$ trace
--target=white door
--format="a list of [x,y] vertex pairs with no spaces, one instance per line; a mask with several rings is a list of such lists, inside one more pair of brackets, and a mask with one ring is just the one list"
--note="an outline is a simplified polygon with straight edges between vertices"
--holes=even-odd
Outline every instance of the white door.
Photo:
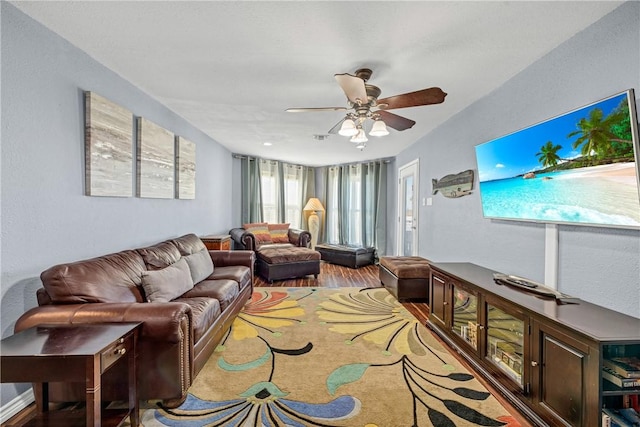
[[418,208],[419,160],[417,159],[401,167],[398,173],[399,177],[398,184],[398,219],[397,234],[398,238],[397,253],[402,256],[418,256]]

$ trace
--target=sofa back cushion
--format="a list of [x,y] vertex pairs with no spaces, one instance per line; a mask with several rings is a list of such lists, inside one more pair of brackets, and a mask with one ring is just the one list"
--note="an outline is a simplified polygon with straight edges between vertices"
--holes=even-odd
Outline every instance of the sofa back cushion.
[[188,264],[185,259],[182,259],[163,269],[146,271],[142,273],[142,285],[145,291],[147,302],[168,302],[178,297],[193,288],[194,284],[192,280]]
[[53,304],[128,302],[144,302],[140,289],[142,272],[145,271],[145,264],[139,253],[133,250],[128,250],[117,253],[72,263],[56,265],[42,272],[40,276],[44,287]]
[[268,224],[268,229],[270,233],[272,243],[290,243],[289,240],[288,232],[290,225],[289,223],[284,223],[280,224]]
[[183,236],[169,241],[171,243],[176,247],[181,255],[184,256],[190,255],[203,250],[208,250],[204,244],[201,239],[194,234],[188,234]]
[[263,244],[267,244],[272,243],[271,239],[271,235],[269,231],[267,223],[247,223],[243,224],[243,228],[248,232],[252,233],[255,237],[257,247]]
[[207,249],[182,257],[187,263],[189,267],[193,283],[196,284],[208,278],[214,271],[214,265]]
[[201,239],[194,234],[188,234],[170,241],[179,251],[182,256],[186,261],[189,267],[193,283],[196,284],[209,277],[214,272],[214,265],[207,249]]
[[170,242],[163,242],[149,247],[137,249],[137,251],[141,256],[148,270],[157,270],[162,269],[177,262],[181,258],[181,254],[175,245]]

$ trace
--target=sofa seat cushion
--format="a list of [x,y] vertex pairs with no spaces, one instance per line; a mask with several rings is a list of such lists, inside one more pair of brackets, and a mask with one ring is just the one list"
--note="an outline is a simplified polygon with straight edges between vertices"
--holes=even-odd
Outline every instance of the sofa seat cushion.
[[284,247],[277,247],[261,248],[257,253],[258,258],[269,264],[278,264],[294,262],[320,260],[320,253],[312,249],[301,247],[286,246]]
[[258,245],[258,247],[257,251],[259,251],[264,249],[283,248],[291,248],[296,246],[291,243],[267,243],[269,244],[264,244]]
[[179,298],[207,297],[214,298],[219,301],[220,307],[223,311],[238,297],[239,290],[238,284],[232,280],[204,280],[196,285]]
[[398,278],[428,278],[430,270],[429,263],[425,258],[414,256],[386,256],[380,258],[380,265],[384,267],[392,273]]
[[211,280],[224,280],[222,279],[231,280],[237,282],[239,286],[239,291],[243,290],[246,286],[250,286],[252,281],[252,273],[250,268],[244,266],[238,265],[232,266],[216,267],[213,273],[209,278]]
[[203,297],[183,298],[182,297],[173,301],[185,303],[190,306],[192,315],[192,327],[194,335],[194,343],[197,343],[204,335],[211,326],[221,315],[221,309],[218,300],[210,297]]

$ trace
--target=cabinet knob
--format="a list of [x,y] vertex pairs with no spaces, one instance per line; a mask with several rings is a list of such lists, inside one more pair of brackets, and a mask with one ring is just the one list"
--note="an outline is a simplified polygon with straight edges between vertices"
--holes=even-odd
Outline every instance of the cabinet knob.
[[537,362],[532,360],[531,362],[531,366],[535,367],[536,366],[539,364]]
[[115,351],[115,354],[124,355],[126,352],[126,348],[120,348]]
[[484,330],[485,326],[484,328],[484,325],[479,324],[478,327],[480,330]]
[[446,302],[443,302],[443,305],[448,305],[448,302],[444,301]]

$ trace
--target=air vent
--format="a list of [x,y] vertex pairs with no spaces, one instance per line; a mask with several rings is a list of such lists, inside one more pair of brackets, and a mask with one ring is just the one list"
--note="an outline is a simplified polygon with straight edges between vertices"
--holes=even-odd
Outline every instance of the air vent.
[[329,137],[329,135],[327,134],[314,134],[313,137],[316,140],[322,141],[328,139]]

